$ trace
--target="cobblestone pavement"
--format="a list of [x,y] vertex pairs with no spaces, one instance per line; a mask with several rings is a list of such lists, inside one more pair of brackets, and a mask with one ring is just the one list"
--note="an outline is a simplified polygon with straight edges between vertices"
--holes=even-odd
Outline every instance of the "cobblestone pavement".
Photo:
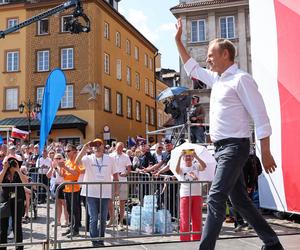
[[[158,247],[161,249],[186,249],[198,249],[198,243],[193,242],[189,243],[179,243],[179,236],[154,237],[147,235],[138,235],[138,233],[131,230],[121,232],[116,228],[108,228],[106,236],[106,246],[110,246],[109,249],[155,249]],[[253,230],[244,231],[237,233],[233,231],[233,223],[224,223],[216,249],[228,249],[232,250],[243,249],[248,250],[261,249],[258,247],[262,244]],[[43,249],[42,242],[46,241],[47,224],[46,217],[46,204],[38,205],[38,218],[27,224],[23,224],[24,240],[25,244],[29,242],[32,235],[33,242],[40,242],[40,244],[32,246],[25,246],[25,249],[35,250],[38,249]],[[294,249],[292,245],[285,249],[300,250],[300,224],[295,223],[287,220],[282,220],[278,219],[273,216],[264,216],[266,218],[278,235],[282,235],[284,241],[289,241],[291,245],[295,240],[298,247]],[[58,227],[57,232],[58,240],[67,242],[58,245],[59,248],[64,249],[86,249],[91,247],[91,243],[88,238],[89,236],[84,227],[81,228],[79,236],[72,239],[61,236],[61,233],[65,231],[65,228]],[[54,204],[50,202],[50,216],[49,225],[50,239],[54,239]],[[115,239],[112,237],[125,237],[128,236],[137,236],[136,238],[122,239]],[[126,244],[130,246],[122,247],[116,247],[119,245],[126,245]],[[53,244],[50,244],[50,249],[53,249]],[[294,235],[296,236],[283,236],[285,235]],[[168,242],[170,244],[165,244],[164,242]],[[63,218],[61,222],[65,222]],[[228,244],[232,244],[230,248]],[[10,247],[7,249],[15,249]],[[154,245],[148,243],[155,243]]]

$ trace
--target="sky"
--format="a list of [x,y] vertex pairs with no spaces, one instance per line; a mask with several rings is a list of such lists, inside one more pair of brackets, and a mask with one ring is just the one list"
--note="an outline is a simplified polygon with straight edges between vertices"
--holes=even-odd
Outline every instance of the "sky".
[[179,70],[179,59],[174,38],[176,30],[175,25],[176,19],[170,11],[170,8],[175,6],[179,4],[179,0],[121,0],[119,3],[119,12],[140,32],[158,49],[162,56],[161,63],[163,68],[168,68],[173,69],[177,71]]

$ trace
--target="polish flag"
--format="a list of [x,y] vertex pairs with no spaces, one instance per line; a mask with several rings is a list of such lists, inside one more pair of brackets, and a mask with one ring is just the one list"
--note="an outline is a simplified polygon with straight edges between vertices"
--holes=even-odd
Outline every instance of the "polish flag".
[[277,164],[277,168],[274,174],[264,174],[259,177],[259,187],[260,203],[261,207],[266,208],[294,213],[300,213],[300,185],[299,178],[300,174],[299,161],[300,150],[297,144],[300,140],[300,61],[300,48],[299,44],[300,24],[300,4],[299,0],[249,0],[250,12],[251,42],[252,72],[262,94],[267,108],[273,131],[270,141],[272,153]]
[[29,134],[29,132],[28,131],[24,131],[16,128],[12,128],[11,137],[18,138],[23,140],[27,139],[27,138]]

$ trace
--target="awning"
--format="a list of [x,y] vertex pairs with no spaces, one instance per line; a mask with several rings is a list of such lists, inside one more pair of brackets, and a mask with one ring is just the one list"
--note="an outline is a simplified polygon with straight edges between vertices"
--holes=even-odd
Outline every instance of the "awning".
[[[52,129],[74,129],[74,128],[78,129],[82,132],[84,139],[86,134],[85,129],[88,123],[88,122],[76,116],[72,115],[58,115],[57,117],[56,115],[54,122],[52,126]],[[0,126],[3,125],[12,125],[22,130],[28,130],[28,118],[24,117],[15,117],[13,118],[6,118],[1,120],[0,122]],[[31,120],[31,124],[30,128],[32,131],[35,130],[39,130],[40,128],[40,121],[37,119],[33,119],[35,120]]]

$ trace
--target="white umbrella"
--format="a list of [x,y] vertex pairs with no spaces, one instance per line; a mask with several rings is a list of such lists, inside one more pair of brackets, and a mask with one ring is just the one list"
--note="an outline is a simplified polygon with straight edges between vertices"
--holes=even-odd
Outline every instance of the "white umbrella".
[[197,144],[193,144],[188,142],[186,142],[181,145],[173,149],[171,153],[170,166],[171,171],[172,171],[179,181],[182,178],[176,172],[176,167],[178,160],[178,159],[181,154],[182,150],[187,149],[194,149],[196,154],[206,163],[206,168],[204,171],[200,171],[198,176],[200,181],[212,181],[214,176],[216,164],[216,160],[206,148],[206,147]]

